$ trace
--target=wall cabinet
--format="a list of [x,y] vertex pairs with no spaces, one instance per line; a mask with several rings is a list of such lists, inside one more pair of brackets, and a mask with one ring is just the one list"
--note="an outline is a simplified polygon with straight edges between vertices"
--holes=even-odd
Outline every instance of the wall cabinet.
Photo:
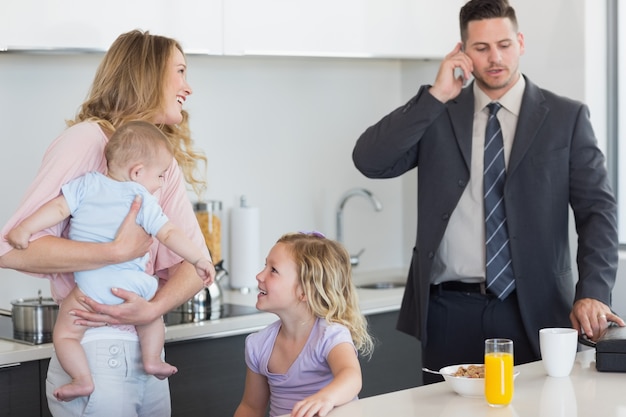
[[459,8],[465,1],[457,0],[447,0],[443,3],[423,0],[297,0],[224,0],[224,52],[228,55],[282,55],[311,56],[441,58],[450,51],[459,38],[458,19]]
[[7,49],[27,50],[68,49],[105,51],[119,34],[134,29],[148,30],[152,33],[174,37],[181,42],[184,49],[189,52],[213,54],[222,54],[222,0],[158,0],[142,1],[110,0],[105,3],[89,0],[21,0],[4,3],[0,17],[0,50]]
[[339,57],[441,58],[445,55],[459,38],[457,19],[459,8],[465,0],[448,0],[439,3],[426,0],[196,0],[160,0],[142,1],[110,0],[105,4],[89,0],[22,0],[7,3],[0,14],[0,50],[50,50],[105,51],[119,34],[137,28],[178,39],[187,53],[219,55],[271,55]]

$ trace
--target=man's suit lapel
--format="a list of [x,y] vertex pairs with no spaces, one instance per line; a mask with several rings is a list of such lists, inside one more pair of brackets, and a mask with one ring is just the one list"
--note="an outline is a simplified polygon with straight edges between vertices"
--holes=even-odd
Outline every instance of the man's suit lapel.
[[[513,175],[532,143],[536,138],[537,133],[547,115],[549,109],[543,105],[544,97],[538,87],[526,78],[526,84],[515,135],[507,170],[507,177]],[[459,148],[462,154],[468,170],[470,170],[473,126],[474,98],[472,83],[462,90],[457,98],[449,102],[447,107],[451,122]]]
[[471,84],[462,90],[458,97],[448,103],[448,112],[458,145],[464,159],[466,166],[469,172],[471,165],[471,154],[472,142],[474,96]]
[[515,172],[534,140],[536,140],[537,133],[543,122],[547,116],[549,109],[543,105],[544,99],[543,95],[537,86],[531,82],[526,77],[526,85],[519,114],[516,131],[507,169],[507,177],[511,177]]

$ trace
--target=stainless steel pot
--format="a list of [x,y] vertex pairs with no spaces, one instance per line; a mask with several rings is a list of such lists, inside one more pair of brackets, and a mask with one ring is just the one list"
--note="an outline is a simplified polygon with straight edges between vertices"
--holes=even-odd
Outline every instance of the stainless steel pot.
[[14,338],[36,344],[47,343],[52,342],[52,333],[58,314],[58,304],[51,298],[45,298],[40,295],[35,298],[22,298],[11,301],[12,307],[12,317]]

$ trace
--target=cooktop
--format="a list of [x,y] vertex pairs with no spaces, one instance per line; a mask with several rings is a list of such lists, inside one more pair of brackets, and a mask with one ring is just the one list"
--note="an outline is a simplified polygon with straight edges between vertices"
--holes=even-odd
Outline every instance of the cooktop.
[[[260,313],[255,307],[226,303],[224,303],[216,310],[199,313],[191,313],[173,312],[167,313],[164,317],[164,321],[167,326],[179,324],[191,323],[214,320],[216,319],[240,316],[249,315]],[[12,317],[8,315],[0,314],[0,339],[1,339],[32,345],[47,343],[52,342],[51,337],[42,339],[40,338],[33,339],[23,335],[14,334]],[[24,341],[24,336],[28,339]]]
[[260,311],[254,307],[242,305],[226,303],[222,303],[220,308],[207,311],[197,312],[183,312],[175,310],[166,314],[164,318],[166,326],[178,324],[192,323],[213,320],[223,318],[242,316],[260,313]]

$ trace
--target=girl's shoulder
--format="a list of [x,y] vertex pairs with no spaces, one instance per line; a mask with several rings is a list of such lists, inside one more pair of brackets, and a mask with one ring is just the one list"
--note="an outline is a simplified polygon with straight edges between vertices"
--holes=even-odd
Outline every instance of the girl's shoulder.
[[251,351],[264,350],[269,347],[270,349],[273,345],[281,325],[280,320],[277,320],[264,328],[256,332],[249,334],[246,338],[245,344],[247,349]]
[[352,341],[351,333],[348,327],[340,323],[330,322],[323,318],[318,318],[316,325],[318,335],[320,343],[324,344],[329,343],[333,344],[343,341]]
[[277,334],[280,329],[281,324],[281,320],[276,320],[262,329],[247,336],[248,339],[252,339],[265,340],[273,335]]
[[349,331],[348,327],[340,323],[334,322],[329,321],[324,318],[318,316],[315,326],[324,331],[339,332],[343,330]]
[[323,318],[318,318],[315,324],[311,335],[308,342],[308,349],[315,358],[320,361],[325,361],[333,348],[342,343],[349,343],[354,344],[349,330],[347,327],[340,323],[330,322]]

